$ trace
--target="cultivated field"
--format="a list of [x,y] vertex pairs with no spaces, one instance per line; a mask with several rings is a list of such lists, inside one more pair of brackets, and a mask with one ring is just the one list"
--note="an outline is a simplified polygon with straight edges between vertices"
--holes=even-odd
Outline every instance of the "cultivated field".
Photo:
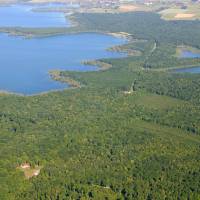
[[177,6],[171,7],[162,11],[158,13],[160,13],[163,19],[170,20],[191,20],[200,19],[200,4],[198,3],[193,4],[189,3],[191,4],[187,4],[183,7],[184,6],[180,7]]

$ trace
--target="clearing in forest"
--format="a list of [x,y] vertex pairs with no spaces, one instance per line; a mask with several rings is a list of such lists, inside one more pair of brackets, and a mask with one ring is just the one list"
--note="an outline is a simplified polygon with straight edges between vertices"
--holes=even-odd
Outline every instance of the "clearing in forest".
[[31,178],[39,175],[40,173],[40,171],[42,167],[37,165],[33,167],[28,163],[24,163],[22,164],[18,167],[17,168],[24,172],[24,175],[26,179],[30,179]]

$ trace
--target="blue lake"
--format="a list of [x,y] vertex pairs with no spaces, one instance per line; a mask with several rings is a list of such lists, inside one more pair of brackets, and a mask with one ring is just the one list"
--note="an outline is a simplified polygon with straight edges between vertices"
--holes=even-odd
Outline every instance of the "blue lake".
[[[41,38],[25,39],[21,37],[12,37],[5,34],[0,34],[0,42],[1,46],[0,53],[0,71],[1,69],[0,78],[0,90],[25,94],[34,94],[54,90],[66,88],[67,84],[60,83],[51,79],[48,73],[49,70],[57,69],[62,70],[73,70],[86,71],[97,70],[96,67],[82,65],[81,62],[85,60],[90,60],[102,58],[113,58],[125,56],[124,54],[106,51],[107,48],[114,45],[119,45],[125,43],[125,40],[106,35],[89,33],[87,34],[80,34],[60,36]],[[34,12],[33,9],[38,8],[69,7],[74,5],[51,3],[49,4],[43,4],[31,6],[29,5],[13,5],[0,7],[0,27],[29,27],[33,28],[40,27],[40,28],[47,27],[66,27],[70,25],[64,14],[59,12]]]
[[41,38],[25,39],[21,37],[14,37],[4,34],[0,34],[0,42],[1,46],[0,53],[0,72],[0,90],[4,90],[12,92],[27,94],[34,94],[52,90],[62,89],[67,87],[67,85],[53,80],[49,77],[48,71],[53,69],[86,71],[97,70],[97,68],[90,66],[85,66],[81,64],[82,61],[103,58],[116,58],[125,56],[125,54],[121,53],[106,51],[107,48],[116,45],[125,44],[125,40],[102,34],[86,33],[84,34],[78,34]]
[[195,67],[187,68],[177,69],[176,72],[185,73],[200,73],[200,66],[198,67],[199,66]]
[[[198,67],[184,68],[175,70],[175,72],[184,73],[200,73],[200,66],[196,66]],[[181,56],[179,57],[184,58],[200,58],[200,54],[191,52],[192,51],[190,51],[185,50],[181,52]]]
[[190,51],[186,50],[183,50],[181,53],[180,57],[183,58],[200,58],[200,54],[198,53],[194,53]]
[[64,13],[56,12],[35,12],[31,10],[38,7],[38,6],[18,5],[12,5],[10,6],[4,6],[0,7],[0,27],[28,27],[32,28],[39,27],[66,27],[70,25],[69,20],[65,17]]

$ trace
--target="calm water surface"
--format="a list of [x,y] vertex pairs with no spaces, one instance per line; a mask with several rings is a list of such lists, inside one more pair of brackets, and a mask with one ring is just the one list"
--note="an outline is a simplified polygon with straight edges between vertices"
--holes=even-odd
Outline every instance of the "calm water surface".
[[66,27],[70,25],[68,21],[63,13],[55,12],[33,12],[32,10],[33,8],[37,8],[37,6],[19,5],[13,5],[9,6],[6,6],[0,7],[0,27],[32,27],[30,28],[39,27]]
[[199,66],[195,67],[187,68],[177,69],[176,72],[187,73],[200,73],[200,66],[198,67]]
[[184,58],[200,58],[200,54],[191,52],[192,51],[184,50],[181,52],[181,56],[179,57]]
[[79,34],[63,36],[49,37],[43,38],[25,39],[21,37],[12,37],[5,34],[0,34],[0,42],[1,46],[0,51],[0,90],[4,90],[12,92],[27,94],[34,94],[57,89],[62,89],[67,87],[67,85],[56,81],[53,81],[48,74],[48,71],[54,69],[87,71],[96,70],[97,68],[90,66],[85,66],[80,63],[84,60],[90,60],[102,58],[113,58],[125,56],[125,54],[114,52],[105,51],[109,46],[124,44],[125,40],[106,35],[89,33],[87,34]]
[[[97,70],[97,68],[90,66],[84,66],[80,63],[85,60],[90,60],[102,58],[113,58],[125,56],[124,54],[106,51],[106,48],[115,45],[119,45],[125,43],[125,40],[102,34],[89,34],[79,34],[64,36],[49,37],[43,38],[25,39],[21,37],[11,37],[5,34],[0,34],[0,90],[4,90],[12,92],[27,94],[34,94],[53,90],[66,88],[67,84],[60,83],[52,80],[47,72],[50,70],[56,69],[63,70],[73,70],[86,71]],[[16,5],[0,7],[0,27],[65,27],[69,26],[69,22],[66,19],[63,13],[55,12],[33,12],[32,9],[40,7],[39,8],[66,6],[66,4],[45,4],[40,6]]]

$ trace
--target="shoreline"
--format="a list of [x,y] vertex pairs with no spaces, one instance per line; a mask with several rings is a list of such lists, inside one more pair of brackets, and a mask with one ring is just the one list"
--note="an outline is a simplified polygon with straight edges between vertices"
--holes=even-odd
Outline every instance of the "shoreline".
[[[75,89],[83,87],[83,85],[79,82],[69,76],[64,77],[60,74],[64,71],[62,70],[52,70],[50,71],[49,72],[50,78],[55,81],[59,81],[59,82],[68,84],[69,87],[68,87],[61,89],[57,89],[46,91],[40,93],[32,94],[26,94],[11,92],[4,90],[0,90],[0,95],[14,95],[24,97],[35,96],[47,94],[49,93],[62,91],[71,89]],[[99,72],[97,71],[107,70],[113,67],[112,66],[112,65],[101,61],[99,60],[90,60],[86,61],[82,61],[82,64],[87,65],[95,66],[99,69],[95,71]],[[187,69],[191,68],[200,67],[200,64],[199,66],[195,65],[189,65],[185,66],[179,66],[170,68],[158,69],[150,69],[150,71],[152,71],[176,73],[175,70],[180,69]],[[102,32],[92,32],[89,31],[85,32],[79,32],[67,34],[65,35],[78,34],[96,33],[101,34],[110,35],[114,37],[121,38],[121,34],[117,34]],[[105,50],[110,50],[114,51],[115,46]],[[124,35],[122,35],[123,40],[124,39]],[[123,54],[123,50],[118,52],[122,52]],[[48,37],[53,37],[52,35]],[[120,45],[118,46],[122,46],[124,45]],[[192,47],[191,47],[191,48],[195,49]],[[128,53],[127,56],[129,56]],[[179,49],[180,51],[180,46]]]
[[[58,27],[46,28],[34,28],[12,27],[0,27],[0,34],[2,33],[8,34],[8,36],[19,37],[24,37],[25,39],[40,38],[51,37],[55,37],[64,35],[89,34],[100,34],[109,35],[113,37],[118,38],[125,40],[125,44],[129,44],[131,42],[135,39],[131,34],[124,32],[110,32],[94,30],[87,30],[79,25],[79,23],[75,18],[73,14],[66,16],[70,22],[70,27],[64,27],[56,28]],[[81,83],[80,83],[69,76],[63,77],[61,70],[53,70],[49,72],[50,78],[55,81],[67,83],[70,87],[62,89],[45,91],[40,93],[32,94],[34,95],[29,95],[17,93],[4,91],[0,92],[0,94],[11,94],[23,96],[35,96],[44,94],[55,91],[62,91],[67,89],[80,88],[82,87]],[[101,61],[97,59],[97,60],[82,61],[82,64],[94,66],[98,67],[97,72],[103,70],[107,70],[113,67],[112,65]],[[172,72],[177,69],[182,69],[198,67],[197,65],[192,65],[188,66],[179,66],[171,68],[157,69],[149,69],[155,71],[168,71]],[[126,53],[127,56],[133,56],[132,52],[123,52],[123,44],[119,45],[112,46],[105,50],[120,52],[118,53]],[[177,52],[183,50],[183,48],[188,48],[185,46],[177,46]],[[133,51],[137,54],[139,52]]]
[[68,89],[79,88],[83,87],[82,86],[82,84],[68,76],[64,77],[61,75],[62,71],[56,70],[53,70],[49,71],[49,74],[52,80],[61,82],[62,83],[67,83],[69,87]]
[[[62,71],[56,70],[51,70],[53,71],[49,71],[50,78],[55,81],[57,81],[68,84],[70,86],[62,89],[57,89],[46,91],[40,93],[32,94],[25,94],[14,92],[4,91],[0,91],[0,95],[6,94],[9,95],[15,95],[24,97],[35,96],[51,93],[50,92],[64,91],[62,90],[74,89],[83,87],[83,85],[72,78],[70,77],[63,77],[61,74]],[[119,34],[115,34],[106,32],[100,32],[96,31],[94,32],[88,31],[82,32],[84,31],[78,31],[74,32],[61,34],[51,35],[53,34],[46,36],[36,36],[36,38],[51,37],[55,37],[59,35],[67,35],[82,34],[86,34],[90,33],[95,34],[101,34],[108,35],[119,38],[125,39],[124,35]],[[112,67],[112,65],[98,60],[89,60],[87,61],[82,61],[82,64],[86,65],[90,65],[95,67],[99,67],[97,71],[103,70],[106,70]],[[25,37],[22,35],[15,35],[11,34],[9,36],[14,37],[16,36],[23,37],[26,39],[30,39],[35,37]],[[3,35],[3,32],[0,31],[0,35],[2,33]],[[109,48],[114,48],[115,46],[111,47]],[[104,49],[107,51],[108,51],[108,49]],[[4,34],[6,34],[5,31]]]
[[[127,44],[133,40],[135,40],[134,39],[131,34],[126,34],[128,35],[122,34],[121,33],[121,32],[112,33],[114,32],[104,32],[96,30],[82,30],[80,29],[76,30],[70,29],[78,26],[73,25],[75,26],[66,27],[62,27],[36,28],[15,27],[0,27],[0,34],[6,34],[9,36],[18,37],[22,37],[26,39],[38,38],[53,37],[65,35],[68,36],[68,35],[87,34],[100,34],[105,35],[112,36],[116,38],[126,40],[127,42]],[[40,32],[39,31],[48,31],[46,32],[42,33]],[[55,31],[56,32],[51,32],[51,31]],[[35,32],[33,31],[37,31],[39,32]],[[117,45],[117,47],[119,46],[121,45]],[[111,48],[113,47],[108,47]]]
[[92,33],[109,35],[114,37],[126,40],[128,42],[132,41],[134,39],[132,35],[126,32],[111,32],[96,30],[87,30],[79,24],[79,22],[75,19],[74,12],[66,14],[64,11],[63,14],[64,14],[66,19],[69,20],[69,26],[63,27],[22,27],[18,26],[14,27],[0,27],[0,34],[3,33],[7,34],[10,36],[16,36],[23,37],[26,39],[37,38],[48,37],[52,37],[62,35],[82,34],[87,33]]
[[[186,69],[199,68],[200,68],[200,63],[199,66],[194,65],[193,67],[193,65],[189,66],[185,67],[187,66],[183,67],[185,66],[179,67],[177,67],[170,70],[168,71],[175,72],[177,71],[175,70],[180,70],[184,69],[182,70]],[[176,73],[181,73],[179,72],[178,72]],[[190,73],[188,72],[187,72],[185,73]]]

